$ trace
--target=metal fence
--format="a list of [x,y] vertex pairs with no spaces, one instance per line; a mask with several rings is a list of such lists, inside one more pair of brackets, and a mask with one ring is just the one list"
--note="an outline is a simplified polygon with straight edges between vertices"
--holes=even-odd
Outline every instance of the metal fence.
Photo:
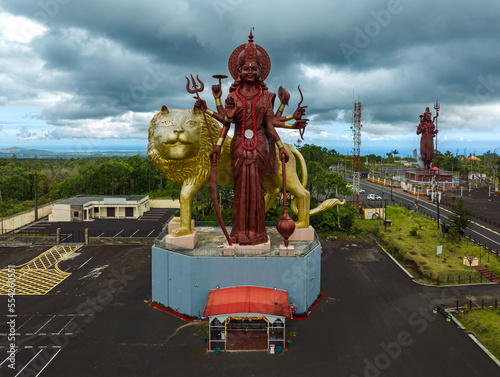
[[[484,222],[487,224],[500,228],[500,222],[497,223],[497,222],[491,219],[476,213],[471,213],[471,216],[476,219]],[[450,208],[455,209],[457,208],[456,204],[445,201],[441,201],[442,204],[445,205]]]
[[[154,238],[158,236],[160,232],[159,230],[143,230],[139,229],[135,230],[122,230],[118,231],[106,229],[95,229],[97,230],[88,229],[88,236],[91,238],[131,238],[135,237]],[[4,230],[3,237],[20,237],[18,238],[27,237],[57,237],[57,231],[48,229],[28,229]],[[61,230],[60,233],[61,238],[60,242],[70,242],[68,243],[77,242],[85,242],[85,229],[77,230],[73,229],[71,230]]]
[[[466,238],[470,240],[477,245],[484,248],[486,251],[498,257],[500,256],[500,252],[497,248],[495,251],[491,245],[484,243],[483,243],[475,237],[473,237],[466,235],[462,235]],[[418,208],[417,211],[422,214],[431,219],[432,220],[437,221],[437,216],[424,209]]]
[[[154,245],[159,248],[190,256],[225,257],[280,257],[280,250],[273,248],[268,251],[263,253],[261,249],[246,249],[244,254],[224,255],[223,247],[217,248],[198,248],[192,249],[169,243],[164,240],[164,238],[168,233],[168,229],[165,229],[156,237]],[[304,246],[295,248],[295,257],[302,257],[306,255],[320,244],[318,237]],[[196,226],[218,226],[218,222],[196,222]],[[277,222],[271,222],[275,224]]]
[[28,228],[24,229],[3,229],[3,233],[1,234],[0,235],[4,236],[35,237],[39,236],[42,237],[52,236],[56,236],[56,235],[55,231],[53,231],[45,229],[31,229]]

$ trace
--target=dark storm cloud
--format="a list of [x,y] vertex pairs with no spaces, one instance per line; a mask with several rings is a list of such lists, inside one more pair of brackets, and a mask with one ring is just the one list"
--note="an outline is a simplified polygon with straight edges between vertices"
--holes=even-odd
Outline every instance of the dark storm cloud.
[[[148,113],[158,111],[164,103],[172,108],[190,108],[195,100],[185,90],[185,76],[198,73],[208,89],[202,94],[213,108],[210,87],[213,74],[227,74],[227,59],[234,48],[246,41],[250,27],[254,26],[255,41],[266,49],[272,60],[272,70],[267,82],[270,90],[276,91],[281,84],[291,92],[291,109],[299,100],[297,85],[301,84],[312,125],[327,124],[337,121],[350,122],[353,99],[359,96],[364,104],[363,121],[366,132],[375,135],[413,133],[420,114],[439,97],[444,115],[445,109],[492,105],[500,101],[500,50],[498,46],[500,4],[496,2],[444,1],[439,2],[402,0],[374,1],[312,1],[308,2],[220,0],[216,1],[175,1],[87,0],[42,0],[38,1],[16,0],[1,5],[4,11],[41,23],[47,30],[29,43],[32,53],[41,63],[40,71],[25,75],[17,72],[20,81],[26,80],[26,85],[9,88],[7,98],[41,98],[43,91],[58,93],[57,100],[44,102],[42,116],[51,125],[76,127],[78,120],[83,126],[93,120],[116,119],[127,112]],[[442,127],[482,127],[481,122],[467,122],[473,111],[455,112],[456,119]],[[64,132],[57,132],[58,137],[64,137]],[[491,123],[485,122],[484,127],[491,127]]]

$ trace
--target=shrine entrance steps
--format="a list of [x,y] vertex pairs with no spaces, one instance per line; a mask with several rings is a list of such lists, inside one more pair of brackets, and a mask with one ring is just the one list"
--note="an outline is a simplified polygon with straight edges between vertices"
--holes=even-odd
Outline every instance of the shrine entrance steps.
[[484,276],[489,280],[492,282],[499,283],[500,283],[500,278],[494,275],[491,271],[484,267],[480,266],[475,266],[473,267],[477,270]]

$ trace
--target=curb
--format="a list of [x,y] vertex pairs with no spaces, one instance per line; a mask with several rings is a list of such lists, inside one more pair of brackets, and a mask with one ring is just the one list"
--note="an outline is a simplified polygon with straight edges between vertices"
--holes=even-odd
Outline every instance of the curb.
[[461,284],[455,284],[445,285],[445,284],[437,286],[438,285],[428,284],[414,280],[415,283],[420,285],[422,286],[438,288],[458,287],[464,287],[481,286],[485,286],[489,285],[498,284],[498,283],[491,282],[487,283],[481,283]]
[[[446,312],[451,316],[454,323],[462,330],[466,331],[466,329],[461,323],[452,313],[452,311],[452,310],[447,309],[446,308]],[[456,311],[457,310],[453,310],[454,311]]]
[[[481,348],[483,352],[489,356],[493,362],[497,364],[500,368],[500,362],[483,344],[477,339],[475,335],[468,333],[467,335]],[[451,316],[453,321],[458,327],[464,331],[466,331],[466,329],[455,317],[448,309],[447,313]]]
[[383,247],[380,244],[376,239],[375,241],[377,245],[378,245],[380,249],[384,251],[386,255],[410,277],[413,281],[413,282],[422,286],[439,288],[454,287],[463,287],[480,286],[484,286],[496,284],[500,284],[495,282],[483,283],[460,284],[446,285],[441,285],[437,286],[432,284],[427,284],[419,281],[415,279],[415,277],[411,274]]
[[392,259],[394,263],[402,269],[414,282],[415,280],[414,276],[407,271],[395,258],[382,247],[376,239],[375,241],[379,247],[380,248],[385,252],[388,257]]

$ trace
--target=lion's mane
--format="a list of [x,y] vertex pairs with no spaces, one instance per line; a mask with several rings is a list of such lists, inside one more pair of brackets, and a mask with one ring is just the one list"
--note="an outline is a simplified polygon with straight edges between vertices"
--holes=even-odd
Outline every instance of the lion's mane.
[[[156,147],[154,141],[159,119],[169,115],[164,112],[160,112],[155,115],[151,121],[148,134],[148,157],[152,163],[160,169],[169,181],[180,186],[185,183],[189,185],[199,180],[206,180],[210,174],[210,163],[209,156],[213,148],[208,133],[203,116],[199,111],[191,109],[186,110],[179,110],[187,112],[200,128],[200,144],[198,152],[195,156],[181,160],[170,160],[165,158]],[[215,144],[221,132],[221,128],[217,122],[212,118],[207,115],[207,121]]]

